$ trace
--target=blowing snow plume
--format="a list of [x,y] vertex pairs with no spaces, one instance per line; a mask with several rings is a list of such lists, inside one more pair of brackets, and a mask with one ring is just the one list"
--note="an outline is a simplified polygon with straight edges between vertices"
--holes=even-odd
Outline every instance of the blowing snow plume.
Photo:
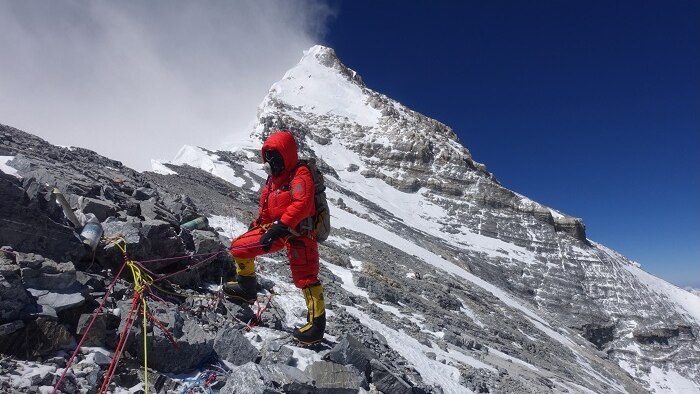
[[314,0],[289,1],[242,1],[197,3],[184,1],[110,2],[70,1],[0,2],[0,50],[4,59],[0,64],[0,122],[32,131],[54,143],[87,147],[140,170],[147,169],[151,158],[170,159],[183,144],[214,147],[248,133],[254,121],[256,107],[272,83],[297,61],[300,53],[323,35],[325,22],[332,12],[322,3]]

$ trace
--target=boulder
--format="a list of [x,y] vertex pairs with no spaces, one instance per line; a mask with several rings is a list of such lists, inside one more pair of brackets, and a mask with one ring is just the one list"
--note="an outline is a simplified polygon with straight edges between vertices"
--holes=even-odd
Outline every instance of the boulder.
[[276,364],[281,365],[291,365],[294,361],[294,355],[293,351],[278,340],[268,340],[263,345],[260,352],[261,356],[260,365],[272,365]]
[[372,370],[372,382],[378,390],[384,393],[409,394],[416,394],[423,393],[425,391],[417,387],[412,386],[390,370],[385,364],[378,360],[376,359],[370,361]]
[[116,215],[118,208],[116,205],[111,202],[88,197],[82,197],[79,202],[79,207],[85,214],[90,213],[94,214],[97,219],[101,222],[105,221],[109,217]]
[[265,394],[269,391],[266,390],[265,383],[267,375],[264,372],[263,368],[257,364],[250,362],[242,366],[231,371],[227,379],[225,386],[220,390],[219,394]]
[[4,256],[1,252],[0,255],[0,324],[13,321],[19,318],[22,310],[26,304],[30,302],[30,297],[24,287],[21,279],[20,266]]
[[[142,223],[140,232],[142,237],[147,240],[149,256],[144,256],[144,258],[163,258],[186,255],[186,251],[183,241],[179,238],[170,224],[164,221],[156,220],[147,220]],[[149,263],[148,268],[154,270],[159,270],[173,264],[173,262],[168,261],[164,262],[159,262]]]
[[3,229],[0,233],[0,245],[11,245],[15,251],[23,251],[37,253],[50,258],[61,261],[66,261],[80,258],[85,252],[82,242],[73,228],[66,225],[61,213],[57,214],[54,209],[60,209],[55,202],[46,201],[43,194],[38,194],[31,198],[23,189],[16,178],[0,172],[0,202],[0,215]]
[[36,304],[52,309],[56,312],[60,312],[80,306],[85,302],[85,297],[83,297],[81,293],[63,293],[53,292],[46,290],[28,289],[28,290],[36,300]]
[[192,240],[193,238],[194,250],[195,254],[203,254],[216,252],[221,251],[227,249],[220,241],[218,235],[211,231],[201,230],[191,230]]
[[140,187],[134,190],[132,194],[132,197],[140,201],[144,201],[148,200],[152,198],[157,198],[158,196],[158,192],[152,188]]
[[229,362],[235,365],[242,365],[255,360],[259,357],[260,353],[249,341],[242,333],[240,329],[229,325],[219,330],[215,339],[213,347],[217,354],[221,359]]
[[[307,366],[305,371],[315,382],[316,387],[322,392],[331,392],[336,394],[349,393],[357,393],[361,387],[366,385],[365,380],[353,366],[348,366],[326,361],[317,361]],[[388,393],[392,391],[385,391]]]
[[278,387],[282,389],[282,392],[290,394],[307,394],[316,393],[317,390],[311,377],[297,368],[288,365],[273,364],[263,367],[268,373],[268,375],[273,387]]
[[[174,337],[176,346],[172,344],[168,336],[156,326],[148,337],[148,353],[149,367],[160,372],[181,373],[193,370],[213,354],[214,335],[204,331],[197,322],[190,320],[184,320],[173,312],[165,315],[159,313],[155,315],[166,327]],[[139,332],[136,336],[136,345],[138,357],[143,359],[143,333]]]
[[40,317],[25,324],[23,328],[18,329],[4,337],[0,344],[0,354],[9,355],[18,358],[32,360],[45,356],[52,355],[59,350],[68,350],[74,345],[75,341],[63,324],[54,320]]
[[[110,313],[102,313],[98,314],[82,346],[92,346],[110,348],[115,342],[117,335],[117,331],[120,321],[118,317]],[[92,314],[82,314],[78,321],[76,332],[81,338],[86,332],[87,326],[92,318]]]
[[353,336],[348,334],[344,336],[338,344],[334,346],[328,354],[329,360],[342,365],[352,365],[359,371],[365,374],[365,378],[369,380],[371,373],[371,366],[370,361],[379,357],[361,342]]
[[75,268],[72,262],[66,262],[58,263],[50,259],[34,254],[25,254],[19,253],[17,256],[17,262],[21,268],[21,274],[24,285],[28,288],[50,290],[61,290],[71,288],[76,284],[77,277]]
[[[133,260],[147,260],[186,255],[186,250],[183,241],[175,232],[172,226],[167,222],[156,220],[134,221],[132,217],[130,221],[109,221],[103,224],[105,238],[113,238],[120,237],[125,240],[127,253]],[[123,261],[123,252],[114,244],[109,244],[102,249],[98,249],[98,258],[106,265],[113,268],[120,266]],[[161,262],[149,262],[146,268],[153,271],[158,271],[177,263],[177,261],[163,261]]]
[[140,212],[144,219],[149,220],[162,220],[174,225],[177,225],[179,221],[168,209],[167,207],[159,203],[154,199],[150,199],[139,203],[140,207]]

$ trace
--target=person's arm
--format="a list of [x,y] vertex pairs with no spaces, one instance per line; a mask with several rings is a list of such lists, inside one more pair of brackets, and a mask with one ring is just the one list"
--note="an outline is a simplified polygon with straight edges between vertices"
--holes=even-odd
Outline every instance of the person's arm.
[[260,197],[259,202],[258,216],[251,224],[251,228],[258,225],[264,223],[267,219],[269,222],[269,218],[267,202],[271,190],[269,177],[267,181],[262,188]]

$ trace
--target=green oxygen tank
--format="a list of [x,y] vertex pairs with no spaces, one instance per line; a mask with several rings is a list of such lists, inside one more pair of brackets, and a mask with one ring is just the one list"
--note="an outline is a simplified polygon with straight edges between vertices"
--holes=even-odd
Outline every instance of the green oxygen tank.
[[179,226],[182,228],[189,229],[187,230],[202,229],[207,228],[209,224],[207,218],[203,216],[200,216],[195,219],[182,224]]

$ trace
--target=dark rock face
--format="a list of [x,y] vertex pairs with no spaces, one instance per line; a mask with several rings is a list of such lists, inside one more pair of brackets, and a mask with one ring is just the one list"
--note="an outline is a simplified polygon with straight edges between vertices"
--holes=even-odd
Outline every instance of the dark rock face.
[[[148,335],[148,354],[149,366],[159,371],[177,373],[191,371],[213,354],[214,335],[205,331],[195,322],[191,320],[186,320],[170,311],[160,310],[157,316],[173,336],[175,344],[171,343],[170,338],[163,333],[155,334],[160,328],[154,328],[154,335]],[[141,332],[135,338],[138,357],[143,359],[143,338]]]
[[379,391],[386,393],[409,394],[425,393],[421,388],[413,387],[405,381],[390,371],[389,368],[378,360],[371,360],[372,374],[372,381]]
[[678,337],[680,332],[679,328],[673,328],[663,327],[665,328],[660,328],[645,330],[636,331],[634,334],[634,339],[638,342],[642,344],[649,345],[656,344],[669,346],[669,342]]
[[47,356],[55,354],[59,350],[68,350],[73,343],[73,338],[63,324],[56,321],[44,318],[39,318],[25,323],[25,326],[15,330],[3,337],[0,343],[0,354],[8,355],[22,359],[30,360],[34,360],[40,357]]
[[81,337],[87,333],[83,346],[95,346],[99,347],[112,348],[116,345],[117,331],[120,321],[118,317],[110,313],[99,313],[89,331],[87,329],[89,324],[93,317],[93,314],[81,314],[77,325],[76,334]]
[[17,179],[4,173],[0,173],[0,221],[3,229],[0,233],[0,245],[11,245],[14,250],[40,254],[60,261],[65,259],[70,260],[82,256],[84,251],[81,241],[72,228],[55,220],[56,213],[52,208],[57,206],[50,192],[44,192],[35,182],[30,184],[37,187],[33,198],[23,190]]
[[363,384],[363,379],[359,377],[354,367],[346,366],[330,362],[322,361],[318,361],[308,366],[305,371],[314,381],[318,389],[322,392],[331,392],[340,394],[347,393],[357,393]]
[[240,331],[230,326],[221,328],[218,333],[214,341],[213,347],[219,357],[235,365],[242,365],[256,360],[259,356],[259,352],[243,335]]
[[593,323],[582,326],[583,336],[592,343],[600,350],[604,349],[605,345],[612,341],[614,338],[614,334],[615,326],[612,324],[604,325]]
[[329,360],[342,365],[352,364],[358,371],[363,372],[365,376],[369,381],[372,371],[370,361],[378,358],[378,356],[352,335],[347,335],[329,352],[328,356]]
[[19,318],[22,310],[30,300],[30,296],[27,292],[21,280],[20,266],[6,256],[15,256],[13,255],[6,255],[0,251],[0,324],[14,321]]

